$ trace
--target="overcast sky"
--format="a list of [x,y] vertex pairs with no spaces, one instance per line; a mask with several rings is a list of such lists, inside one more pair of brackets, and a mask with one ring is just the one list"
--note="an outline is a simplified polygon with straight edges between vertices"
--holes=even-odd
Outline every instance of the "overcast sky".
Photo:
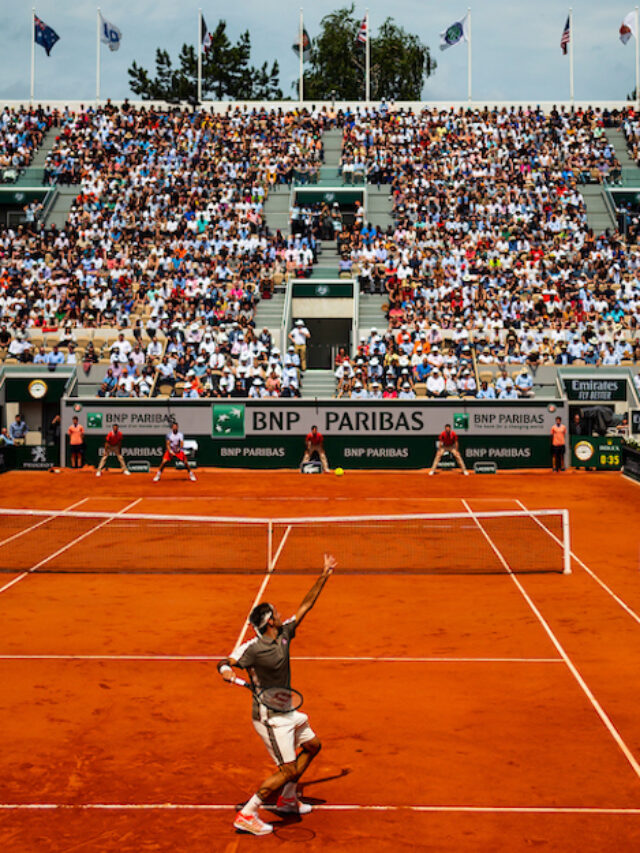
[[[286,95],[294,95],[292,84],[297,74],[297,60],[290,47],[297,34],[300,0],[246,0],[222,5],[188,0],[103,0],[102,14],[123,31],[122,47],[115,54],[102,47],[102,96],[120,99],[129,96],[127,69],[134,60],[152,71],[156,46],[164,47],[176,58],[182,42],[195,42],[199,5],[211,30],[221,16],[234,42],[243,30],[250,29],[253,65],[278,58],[281,71],[281,87]],[[536,0],[526,3],[521,0],[479,0],[472,7],[473,99],[566,101],[569,93],[569,59],[561,54],[559,43],[569,6],[557,0]],[[579,0],[574,11],[575,91],[576,100],[623,99],[635,86],[635,40],[623,47],[617,35],[623,17],[635,7],[627,3]],[[61,36],[48,59],[42,47],[36,46],[36,99],[91,99],[95,97],[96,50],[96,4],[85,0],[37,0],[36,13]],[[423,99],[450,100],[465,99],[467,91],[467,52],[464,44],[442,52],[438,49],[439,32],[464,15],[468,2],[453,0],[368,0],[373,32],[389,13],[399,25],[414,33],[431,48],[439,64],[423,91]],[[29,98],[31,0],[4,0],[0,5],[0,99]],[[318,34],[320,19],[344,3],[317,0],[304,10],[305,26],[312,38]],[[365,2],[356,5],[357,17],[365,15]]]

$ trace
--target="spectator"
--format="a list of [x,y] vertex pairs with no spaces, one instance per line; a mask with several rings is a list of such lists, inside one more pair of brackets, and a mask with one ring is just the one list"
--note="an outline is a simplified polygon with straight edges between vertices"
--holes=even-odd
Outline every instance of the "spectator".
[[10,425],[9,430],[9,436],[14,445],[21,445],[25,444],[28,428],[26,423],[21,414],[17,413],[14,420]]
[[295,354],[300,358],[300,367],[303,372],[307,370],[307,344],[311,334],[305,325],[303,320],[298,319],[288,336],[294,346]]

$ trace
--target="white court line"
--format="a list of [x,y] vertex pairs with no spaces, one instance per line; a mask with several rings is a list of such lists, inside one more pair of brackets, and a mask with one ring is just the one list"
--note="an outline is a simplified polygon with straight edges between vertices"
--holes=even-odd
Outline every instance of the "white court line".
[[[565,663],[562,658],[475,657],[377,657],[373,656],[357,657],[315,656],[292,656],[291,661],[320,662],[369,663],[502,663],[547,664]],[[144,655],[128,654],[118,655],[82,654],[0,654],[0,660],[10,661],[15,660],[110,661],[176,662],[209,662],[222,660],[226,655]]]
[[0,588],[0,593],[5,591],[25,578],[50,561],[68,550],[76,544],[106,525],[115,518],[121,515],[141,501],[143,498],[138,498],[121,510],[76,538],[42,560],[19,575],[10,582]]
[[549,625],[524,588],[493,541],[471,509],[467,501],[463,499],[464,506],[474,519],[477,526],[509,575],[543,628],[596,712],[607,729],[639,779],[640,779],[640,765],[618,731],[573,663]]
[[38,522],[18,532],[7,538],[0,541],[0,547],[3,547],[11,542],[51,521],[55,518],[59,518],[76,507],[89,500],[89,497],[77,501],[64,509],[53,515],[49,516]]
[[[50,521],[54,518],[62,517],[65,513],[72,510],[76,507],[90,499],[88,497],[77,501],[56,514],[49,516],[17,534],[7,539],[0,542],[0,546],[11,541],[19,536],[31,531]],[[20,573],[10,581],[0,587],[0,594],[7,590],[22,580],[28,575],[31,570],[27,570]]]
[[[571,550],[570,555],[616,602],[620,606],[640,625],[640,616],[628,605],[592,570]],[[531,513],[531,518],[562,547],[562,541],[551,531],[543,524],[539,520],[539,519]],[[521,508],[528,512],[532,512],[520,500],[516,499]]]
[[265,590],[276,565],[278,559],[291,530],[291,526],[288,526],[283,536],[275,555],[272,559],[269,553],[269,562],[266,574],[250,608],[247,616],[239,634],[234,649],[236,649],[242,642],[249,624],[249,616],[254,608],[259,602]]
[[[634,807],[515,806],[450,805],[413,804],[401,805],[319,804],[313,807],[315,811],[343,812],[360,811],[397,812],[454,813],[523,814],[554,814],[623,816],[627,815],[632,816],[640,815],[640,808]],[[27,811],[74,811],[104,810],[109,811],[143,811],[147,810],[190,811],[230,811],[238,809],[236,804],[179,803],[163,802],[161,803],[80,803],[70,804],[48,803],[0,803],[0,810]],[[264,807],[273,810],[275,806]]]

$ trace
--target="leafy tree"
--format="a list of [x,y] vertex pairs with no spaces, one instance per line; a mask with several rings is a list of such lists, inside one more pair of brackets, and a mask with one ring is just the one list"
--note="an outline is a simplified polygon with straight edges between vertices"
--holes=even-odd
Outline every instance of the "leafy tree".
[[[326,15],[321,22],[321,34],[312,42],[309,71],[304,75],[305,100],[328,100],[334,97],[341,100],[363,100],[365,96],[365,47],[356,40],[360,22],[354,15],[354,4]],[[435,72],[436,64],[428,47],[421,43],[417,36],[407,32],[388,17],[370,42],[371,60],[371,99],[420,100],[423,86],[429,76]]]
[[[251,46],[249,33],[245,30],[234,46],[227,35],[225,21],[220,21],[211,35],[211,44],[206,54],[202,55],[202,97],[222,100],[226,98],[240,100],[263,100],[283,98],[279,85],[279,65],[275,60],[270,68],[266,62],[258,69],[250,65]],[[197,101],[197,52],[193,45],[183,44],[178,59],[178,67],[173,66],[168,51],[157,48],[156,53],[156,75],[152,78],[147,70],[137,65],[135,60],[128,71],[131,91],[145,100],[164,100],[170,102],[188,101],[194,105]]]

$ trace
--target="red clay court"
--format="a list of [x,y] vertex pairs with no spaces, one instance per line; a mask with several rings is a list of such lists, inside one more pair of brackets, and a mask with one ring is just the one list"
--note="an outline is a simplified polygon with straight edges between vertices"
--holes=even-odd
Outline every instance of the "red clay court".
[[[492,477],[348,471],[346,476],[301,477],[297,472],[200,471],[195,485],[172,470],[156,485],[145,474],[124,478],[111,471],[99,481],[88,471],[3,475],[0,507],[100,513],[93,517],[2,517],[0,533],[1,599],[0,846],[9,853],[80,851],[318,851],[520,851],[629,851],[640,848],[640,487],[618,474],[503,473]],[[236,834],[231,826],[235,808],[270,770],[269,758],[251,726],[247,694],[222,683],[214,664],[231,651],[259,591],[289,616],[313,581],[312,563],[323,550],[333,551],[340,565],[300,631],[293,649],[293,685],[305,694],[305,709],[324,746],[303,782],[303,796],[317,808],[301,821],[274,818],[275,834],[265,839]],[[270,554],[277,557],[268,572],[263,528],[160,520],[149,526],[125,521],[129,514],[259,518],[344,517],[428,513],[468,513],[471,522],[443,539],[437,529],[420,539],[405,525],[345,525],[273,526]],[[544,552],[559,560],[560,546],[535,522],[524,526],[523,513],[540,509],[568,509],[571,524],[572,574],[526,571],[509,574],[494,551],[533,570]],[[519,511],[514,528],[503,523],[473,522],[474,512]],[[419,570],[418,552],[433,547],[434,571]]]

